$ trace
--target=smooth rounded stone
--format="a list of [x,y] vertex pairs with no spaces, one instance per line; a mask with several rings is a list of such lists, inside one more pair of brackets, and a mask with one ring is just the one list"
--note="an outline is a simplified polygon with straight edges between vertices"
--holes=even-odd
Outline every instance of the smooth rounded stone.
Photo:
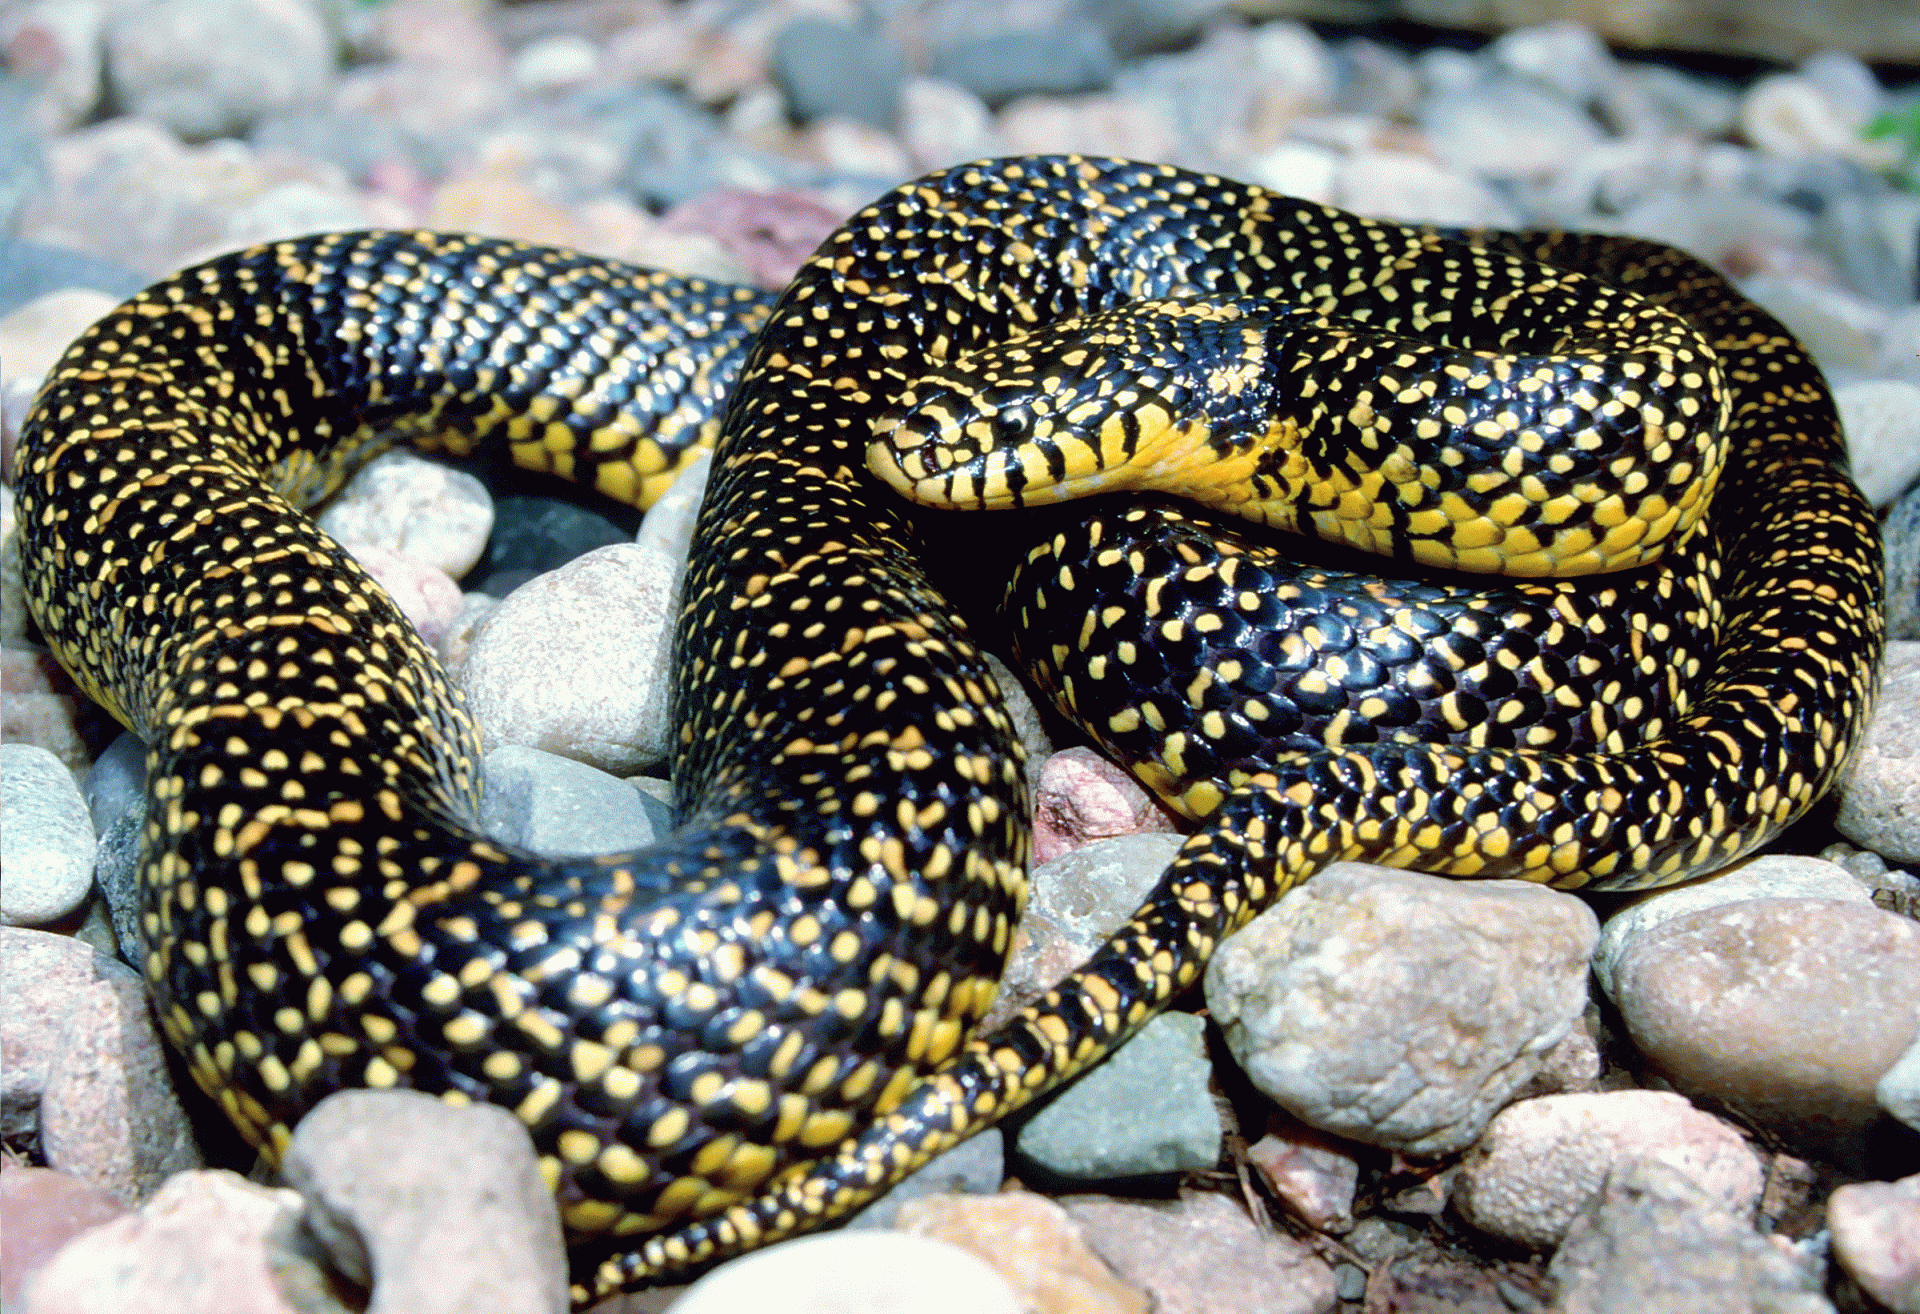
[[898,1231],[862,1229],[805,1237],[758,1250],[726,1263],[693,1284],[667,1307],[667,1314],[755,1314],[776,1309],[792,1314],[1024,1314],[1024,1306],[1000,1272],[973,1253],[950,1243]]
[[1040,770],[1053,753],[1053,746],[1040,713],[1019,677],[999,657],[987,652],[984,659],[995,679],[1018,738],[1027,753],[1027,772],[1029,788],[1037,792]]
[[137,973],[76,939],[22,928],[0,928],[0,995],[8,1004],[0,1014],[0,1127],[10,1139],[37,1135],[48,1164],[95,1185],[131,1206],[150,1195],[169,1174],[200,1165],[189,1125],[170,1083],[165,1053],[151,1017],[143,982]]
[[1071,1218],[1083,1228],[1090,1246],[1124,1279],[1150,1294],[1156,1314],[1326,1314],[1335,1304],[1334,1271],[1307,1242],[1254,1221],[1235,1198],[1219,1194],[1184,1192],[1172,1203],[1147,1203],[1095,1197],[1069,1197],[1064,1203]]
[[1452,1193],[1452,1205],[1466,1221],[1483,1232],[1536,1249],[1550,1249],[1560,1242],[1576,1215],[1602,1187],[1614,1163],[1644,1155],[1678,1169],[1735,1214],[1747,1215],[1759,1201],[1766,1176],[1762,1160],[1733,1125],[1699,1110],[1678,1094],[1645,1090],[1621,1091],[1555,1095],[1521,1101],[1499,1112],[1464,1159]]
[[[86,289],[107,295],[114,304],[140,290],[152,280],[145,275],[115,261],[67,247],[9,237],[0,237],[0,313],[9,316],[42,296],[74,289]],[[8,379],[36,373],[8,355],[0,355],[0,369]],[[58,7],[63,0],[40,0]]]
[[1052,755],[1042,764],[1034,806],[1034,862],[1042,865],[1075,849],[1103,839],[1143,832],[1174,832],[1181,824],[1128,772],[1088,747],[1076,746]]
[[[1634,62],[1619,67],[1621,82],[1631,88],[1640,108],[1654,117],[1654,122],[1629,125],[1642,131],[1657,130],[1666,134],[1687,134],[1704,141],[1727,137],[1736,122],[1739,94],[1733,87],[1662,64]],[[1617,97],[1610,103],[1617,108],[1622,100]]]
[[102,831],[95,858],[94,878],[107,908],[116,954],[129,965],[141,962],[143,953],[139,928],[138,864],[145,817],[144,806],[124,812]]
[[334,68],[333,41],[316,9],[300,0],[138,0],[119,7],[109,22],[105,40],[108,76],[115,100],[129,112],[165,125],[185,140],[196,141],[241,133],[263,115],[319,104],[331,82]]
[[1191,1014],[1165,1013],[1155,1018],[1110,1057],[1045,1105],[1021,1130],[1015,1144],[1019,1156],[1059,1178],[1081,1182],[1213,1168],[1219,1159],[1222,1124],[1208,1086],[1211,1068],[1206,1051],[1204,1020]]
[[990,106],[1001,106],[1025,96],[1067,96],[1103,90],[1112,84],[1118,65],[1106,35],[1091,25],[1074,25],[1045,30],[1011,31],[960,37],[937,45],[930,53],[928,71],[932,76],[966,89]]
[[1800,898],[1871,904],[1871,894],[1861,882],[1842,867],[1828,859],[1786,854],[1766,854],[1742,861],[1707,878],[1671,888],[1648,891],[1614,913],[1603,926],[1593,957],[1593,973],[1604,991],[1613,999],[1615,969],[1621,957],[1640,939],[1672,919],[1711,908],[1758,899]]
[[127,730],[116,737],[94,762],[87,774],[83,791],[95,830],[102,834],[124,814],[137,808],[144,808],[146,793],[146,743]]
[[1839,803],[1834,822],[1836,830],[1848,840],[1902,865],[1920,863],[1920,641],[1889,642],[1879,703],[1854,758],[1837,788]]
[[0,321],[0,367],[7,379],[41,378],[49,372],[77,336],[118,304],[120,299],[90,288],[76,287],[50,291],[7,313]]
[[898,133],[916,168],[927,171],[994,155],[1000,150],[990,109],[978,96],[964,88],[934,77],[909,77],[902,87]]
[[[139,1210],[88,1230],[64,1247],[31,1282],[25,1314],[120,1314],[134,1310],[186,1314],[332,1314],[343,1309],[313,1277],[293,1273],[301,1263],[288,1253],[286,1241],[300,1205],[296,1193],[257,1185],[227,1170],[204,1170],[175,1175]],[[294,1286],[306,1298],[297,1304],[285,1288]]]
[[1878,356],[1877,342],[1886,325],[1886,311],[1843,288],[1774,274],[1759,274],[1739,282],[1739,291],[1781,321],[1827,374],[1873,370]]
[[1920,476],[1920,383],[1897,379],[1859,379],[1835,387],[1834,396],[1847,437],[1852,476],[1870,503],[1884,510]]
[[[38,690],[15,692],[9,689],[0,700],[0,742],[23,747],[35,747],[51,754],[69,774],[78,776],[87,770],[91,756],[79,726],[80,702],[69,692],[54,693]],[[7,891],[0,890],[0,909],[4,909]]]
[[955,1245],[987,1263],[1005,1280],[1025,1309],[1043,1311],[1085,1311],[1089,1314],[1148,1314],[1149,1302],[1145,1294],[1121,1281],[1088,1245],[1082,1231],[1058,1202],[1028,1191],[1017,1189],[993,1196],[941,1196],[915,1201],[903,1208],[897,1225],[902,1233]]
[[1612,1167],[1603,1187],[1575,1218],[1547,1270],[1559,1287],[1555,1314],[1695,1314],[1707,1310],[1764,1310],[1771,1314],[1833,1314],[1816,1278],[1680,1170],[1656,1160],[1632,1157]]
[[527,44],[512,56],[509,67],[509,76],[514,85],[523,92],[537,96],[563,91],[590,81],[598,71],[600,60],[599,49],[585,37],[574,33],[561,33],[540,38]]
[[1916,1040],[1881,1077],[1875,1088],[1875,1099],[1882,1109],[1915,1130],[1920,1132],[1920,1040]]
[[[791,187],[770,191],[739,187],[719,187],[677,204],[661,218],[663,229],[707,236],[742,263],[755,284],[772,288],[785,287],[803,263],[846,216],[815,193]],[[839,168],[858,163],[851,158],[833,159],[834,152],[845,150],[849,158],[859,145],[851,135],[834,138],[833,133],[843,129],[849,134],[874,134],[880,131],[855,120],[837,118],[819,121],[809,129],[808,141]],[[898,159],[881,162],[875,171],[885,176],[905,171]],[[897,153],[898,147],[888,141],[885,150]],[[686,476],[685,471],[673,480],[675,488]]]
[[102,1189],[53,1169],[16,1166],[10,1157],[0,1169],[0,1218],[5,1222],[5,1246],[0,1249],[0,1306],[18,1310],[28,1281],[75,1235],[126,1214],[128,1208]]
[[1871,169],[1891,169],[1900,163],[1900,147],[1896,141],[1867,138],[1863,131],[1874,111],[1804,74],[1778,73],[1759,78],[1742,93],[1738,113],[1739,134],[1765,155],[1788,160],[1817,156],[1846,158]]
[[710,449],[699,454],[685,466],[646,512],[634,541],[639,545],[663,552],[684,565],[690,553],[691,542],[711,469],[712,454]]
[[1672,918],[1642,935],[1620,953],[1613,968],[1613,997],[1633,1044],[1675,1089],[1722,1106],[1798,1148],[1857,1169],[1868,1129],[1880,1115],[1873,1094],[1877,1082],[1920,1034],[1920,925],[1868,904],[1809,898],[1770,898],[1709,908]]
[[1888,638],[1897,641],[1920,641],[1920,482],[1916,482],[1895,504],[1882,526],[1886,553]]
[[1452,171],[1431,157],[1405,150],[1368,148],[1351,153],[1337,170],[1332,203],[1353,212],[1410,223],[1434,223],[1443,225],[1513,227],[1520,218],[1514,207],[1481,182]]
[[1219,947],[1204,976],[1208,1008],[1254,1085],[1310,1126],[1418,1156],[1448,1153],[1471,1145],[1494,1113],[1533,1081],[1586,1008],[1587,963],[1599,928],[1590,909],[1573,896],[1519,881],[1463,882],[1355,863],[1335,863],[1292,892]]
[[1269,1113],[1267,1134],[1246,1148],[1246,1158],[1290,1212],[1314,1230],[1324,1232],[1339,1230],[1351,1224],[1360,1168],[1355,1145],[1307,1126],[1278,1109]]
[[889,130],[897,120],[901,87],[906,75],[906,62],[897,48],[882,34],[819,18],[805,17],[789,23],[774,37],[769,70],[785,95],[793,117],[802,122],[833,116],[852,118]]
[[1624,234],[1678,247],[1710,262],[1721,262],[1729,252],[1745,249],[1797,248],[1810,239],[1812,225],[1805,213],[1787,205],[1761,197],[1709,189],[1661,190],[1630,207],[1609,226]]
[[662,805],[627,782],[581,762],[517,745],[505,745],[487,754],[481,765],[485,791],[480,812],[481,828],[494,840],[548,857],[608,854],[639,849],[670,828]]
[[501,597],[537,575],[555,570],[595,549],[629,542],[633,536],[607,517],[590,509],[553,498],[515,495],[498,498],[494,506],[494,525],[482,563],[475,572],[481,578],[480,591]]
[[445,571],[391,548],[362,543],[349,546],[350,553],[387,594],[428,644],[438,646],[463,614],[466,605],[460,587]]
[[848,1229],[896,1227],[900,1211],[909,1203],[930,1197],[958,1194],[990,1195],[998,1191],[1005,1178],[1005,1140],[1000,1128],[991,1128],[940,1154],[852,1216],[845,1225]]
[[1556,21],[1510,30],[1493,39],[1485,51],[1495,66],[1541,84],[1572,105],[1582,105],[1602,99],[1620,74],[1620,67],[1603,40],[1587,25],[1573,21]]
[[1543,178],[1557,171],[1566,161],[1602,143],[1605,134],[1587,113],[1548,91],[1513,77],[1497,77],[1466,87],[1444,91],[1430,97],[1418,114],[1422,131],[1451,169],[1484,178],[1509,180]]
[[106,15],[104,5],[58,0],[24,0],[0,15],[0,48],[5,50],[10,73],[26,83],[21,126],[48,135],[71,130],[86,120],[99,102],[102,86],[100,53],[101,35]]
[[508,744],[539,748],[618,774],[634,774],[666,760],[670,747],[668,663],[680,570],[666,554],[624,542],[596,550],[515,590],[486,616],[454,677],[463,687],[487,751]]
[[1920,1310],[1920,1175],[1893,1182],[1863,1182],[1840,1186],[1827,1200],[1827,1215],[1833,1253],[1839,1264],[1872,1299],[1896,1314]]
[[1321,203],[1330,203],[1334,197],[1341,161],[1339,154],[1327,147],[1289,139],[1245,161],[1239,168],[1247,180],[1287,195]]
[[367,1314],[432,1314],[484,1309],[501,1314],[564,1314],[569,1308],[568,1268],[558,1215],[527,1131],[509,1111],[492,1105],[455,1106],[411,1090],[348,1090],[323,1099],[296,1127],[283,1166],[283,1179],[306,1199],[305,1226],[325,1247],[340,1271],[373,1293]]
[[500,605],[501,599],[485,593],[467,592],[462,594],[462,606],[459,614],[441,636],[435,650],[449,671],[457,670],[463,665],[473,642],[487,616]]
[[386,452],[359,469],[316,519],[319,526],[349,548],[365,543],[400,552],[458,579],[474,568],[484,553],[494,522],[494,504],[482,482],[471,474],[403,450]]
[[6,878],[0,885],[0,921],[7,925],[43,925],[60,920],[79,908],[91,891],[95,837],[86,802],[67,767],[52,752],[32,744],[0,743],[0,860]]

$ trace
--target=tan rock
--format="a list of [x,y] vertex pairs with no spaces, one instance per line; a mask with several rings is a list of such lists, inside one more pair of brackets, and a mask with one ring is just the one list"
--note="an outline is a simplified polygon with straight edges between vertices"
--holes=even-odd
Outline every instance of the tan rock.
[[1869,1296],[1896,1314],[1913,1314],[1920,1309],[1920,1175],[1893,1182],[1862,1182],[1839,1187],[1828,1199],[1828,1218],[1835,1258]]
[[935,1196],[903,1205],[895,1225],[902,1232],[952,1243],[988,1262],[1007,1282],[1025,1307],[1041,1314],[1148,1314],[1151,1305],[1146,1295],[1120,1279],[1088,1245],[1079,1225],[1054,1201],[1029,1192],[1011,1191],[992,1196]]

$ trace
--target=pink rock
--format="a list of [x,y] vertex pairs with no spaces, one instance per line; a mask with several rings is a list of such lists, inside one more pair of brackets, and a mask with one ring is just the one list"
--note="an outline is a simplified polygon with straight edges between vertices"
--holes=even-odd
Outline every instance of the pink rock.
[[1032,1310],[1082,1311],[1086,1314],[1147,1314],[1151,1304],[1144,1293],[1120,1279],[1089,1245],[1080,1225],[1054,1200],[1026,1191],[1014,1190],[995,1195],[937,1195],[909,1202],[901,1208],[896,1225],[902,1232],[952,1243],[990,1263]]
[[277,1284],[266,1240],[275,1227],[288,1223],[300,1199],[295,1193],[258,1186],[227,1170],[179,1173],[137,1212],[95,1227],[73,1239],[39,1271],[29,1286],[25,1314],[125,1314],[129,1311],[164,1311],[168,1314],[296,1314]]
[[0,1307],[17,1308],[29,1280],[75,1235],[125,1214],[127,1208],[106,1191],[59,1171],[35,1167],[13,1167],[10,1158],[0,1173],[0,1229],[4,1229],[5,1245],[0,1250]]
[[1096,1198],[1069,1199],[1067,1211],[1085,1230],[1089,1243],[1123,1278],[1148,1291],[1159,1314],[1322,1314],[1335,1306],[1334,1270],[1305,1242],[1257,1224],[1238,1201],[1219,1194],[1185,1193],[1176,1203],[1158,1204]]
[[374,25],[374,52],[423,68],[447,68],[492,77],[504,77],[509,62],[503,45],[487,25],[481,8],[451,0],[401,0],[378,9]]
[[1861,1182],[1840,1187],[1829,1197],[1827,1212],[1835,1257],[1867,1294],[1890,1310],[1906,1313],[1920,1308],[1920,1175],[1893,1182]]
[[1142,832],[1167,832],[1181,830],[1180,822],[1131,775],[1090,748],[1076,746],[1050,756],[1042,766],[1036,800],[1034,826],[1035,864],[1044,863],[1095,840]]
[[792,188],[763,192],[724,187],[677,205],[662,218],[666,229],[710,235],[741,259],[759,284],[771,288],[785,287],[801,264],[847,216],[812,193]]
[[465,606],[464,597],[458,585],[446,572],[390,548],[361,543],[344,545],[390,595],[429,645],[437,645],[459,618]]
[[1247,1157],[1293,1214],[1318,1231],[1327,1231],[1350,1219],[1357,1189],[1359,1166],[1351,1144],[1310,1127],[1277,1110],[1269,1115],[1269,1132],[1247,1149]]

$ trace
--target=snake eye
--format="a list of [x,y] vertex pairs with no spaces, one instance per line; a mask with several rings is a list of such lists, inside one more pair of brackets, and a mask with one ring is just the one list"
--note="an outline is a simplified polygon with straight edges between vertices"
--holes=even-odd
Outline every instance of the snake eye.
[[1025,441],[1031,433],[1032,423],[1030,414],[1023,406],[997,412],[994,422],[997,438],[1009,443],[1019,443]]

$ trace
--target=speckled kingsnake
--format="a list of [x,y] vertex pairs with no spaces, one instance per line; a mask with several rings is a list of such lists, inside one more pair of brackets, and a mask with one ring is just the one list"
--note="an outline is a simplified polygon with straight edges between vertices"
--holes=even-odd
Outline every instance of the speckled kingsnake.
[[[150,741],[151,797],[142,859],[145,966],[166,1032],[245,1133],[275,1152],[302,1111],[336,1086],[401,1084],[512,1107],[531,1125],[576,1247],[576,1297],[650,1280],[806,1227],[1102,1055],[1197,974],[1216,941],[1329,859],[1355,855],[1449,872],[1620,887],[1674,880],[1749,852],[1830,785],[1868,714],[1880,650],[1878,543],[1818,373],[1780,329],[1690,260],[1607,239],[1487,237],[1472,245],[1157,166],[1048,157],[963,167],[899,188],[844,225],[778,300],[482,239],[379,233],[272,244],[184,272],[112,312],[64,357],[29,419],[20,460],[20,513],[32,613],[80,684]],[[454,693],[393,605],[286,500],[309,501],[390,433],[464,446],[504,429],[518,458],[629,497],[651,492],[674,460],[642,428],[701,433],[736,370],[678,632],[680,832],[640,853],[557,861],[508,852],[472,834],[475,739]],[[1089,452],[1190,468],[1172,445],[1186,403],[1210,407],[1206,440],[1257,485],[1294,490],[1306,509],[1267,514],[1411,558],[1538,571],[1556,541],[1586,560],[1637,548],[1643,516],[1675,532],[1663,562],[1588,583],[1360,585],[1343,595],[1266,575],[1261,550],[1230,543],[1217,560],[1172,503],[1082,516],[1034,550],[1024,645],[1051,688],[1181,804],[1202,812],[1251,775],[1189,842],[1152,899],[1079,976],[991,1037],[973,1039],[1023,903],[1027,838],[1020,752],[989,670],[922,568],[919,533],[967,518],[910,509],[865,470],[876,423],[898,446],[874,462],[919,493],[1045,501],[1044,480],[1083,473]],[[1330,732],[1335,750],[1282,753],[1263,765],[1244,752],[1275,718]],[[1243,628],[1288,605],[1327,652]],[[1373,616],[1372,598],[1428,588],[1435,605],[1404,621]],[[1181,478],[1218,506],[1238,498],[1192,467]],[[1493,620],[1489,602],[1520,589],[1522,621]],[[1689,527],[1717,474],[1719,516]],[[1376,469],[1405,489],[1375,508]],[[1593,271],[1595,279],[1528,261],[1528,251]],[[1157,302],[1158,323],[1139,327],[1123,308]],[[1110,578],[1131,597],[1082,599]],[[1710,444],[1725,409],[1730,455]]]

